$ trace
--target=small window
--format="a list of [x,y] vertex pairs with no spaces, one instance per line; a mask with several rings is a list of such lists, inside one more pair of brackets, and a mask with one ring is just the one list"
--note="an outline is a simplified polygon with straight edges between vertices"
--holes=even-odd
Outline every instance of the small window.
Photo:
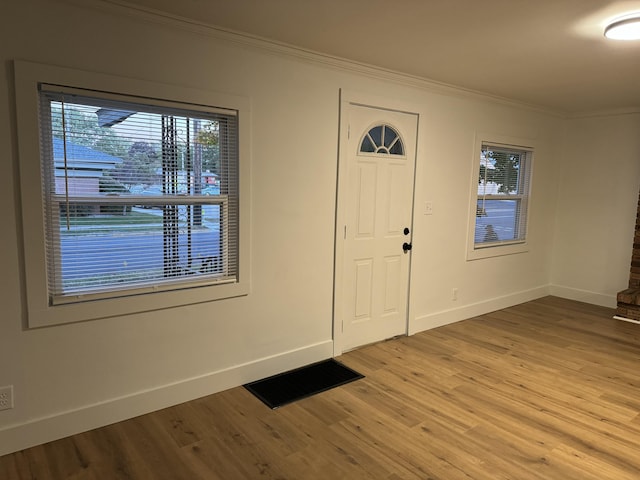
[[398,133],[392,126],[384,125],[378,125],[370,129],[363,137],[360,146],[360,153],[372,153],[404,156],[404,149],[402,141]]
[[527,218],[533,148],[480,140],[477,145],[475,167],[473,201],[471,215],[471,229],[473,237],[470,241],[469,258],[474,259],[520,252],[526,250],[527,230]]
[[[21,162],[31,177],[21,179],[25,206],[40,203],[41,216],[24,213],[25,244],[30,325],[62,323],[199,302],[247,293],[240,260],[244,251],[240,241],[242,203],[238,193],[241,180],[239,109],[219,107],[205,103],[152,97],[153,88],[144,83],[145,96],[104,91],[104,78],[96,74],[96,87],[64,86],[63,81],[45,82],[20,72],[33,70],[17,64],[18,98],[25,118],[33,119],[39,138],[39,150],[26,140],[31,132],[26,122],[19,125]],[[39,104],[35,111],[29,110],[32,93],[26,89],[35,88]],[[66,79],[70,71],[48,68],[57,74]],[[115,76],[106,81],[120,83]]]

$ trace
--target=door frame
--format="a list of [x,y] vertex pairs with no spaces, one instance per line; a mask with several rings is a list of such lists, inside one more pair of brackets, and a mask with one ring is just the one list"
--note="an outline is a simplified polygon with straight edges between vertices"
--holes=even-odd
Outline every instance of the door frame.
[[[417,120],[415,157],[414,162],[411,227],[413,233],[416,199],[416,180],[418,169],[419,139],[421,112],[417,111],[416,106],[411,104],[382,96],[340,89],[339,94],[339,125],[337,177],[334,252],[333,324],[333,357],[338,356],[345,352],[344,337],[342,326],[343,291],[344,281],[343,277],[344,257],[344,225],[346,225],[348,174],[348,164],[349,124],[347,120],[347,110],[351,105],[355,105],[415,115]],[[411,298],[412,257],[410,257],[407,294],[406,333],[410,332],[410,319],[412,315]]]

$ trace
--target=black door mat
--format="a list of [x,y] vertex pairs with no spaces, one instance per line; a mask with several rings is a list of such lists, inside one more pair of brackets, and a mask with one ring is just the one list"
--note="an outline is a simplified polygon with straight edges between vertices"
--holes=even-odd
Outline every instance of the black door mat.
[[347,367],[333,359],[329,359],[257,381],[246,384],[243,386],[268,406],[273,409],[313,395],[346,384],[364,377],[363,375]]

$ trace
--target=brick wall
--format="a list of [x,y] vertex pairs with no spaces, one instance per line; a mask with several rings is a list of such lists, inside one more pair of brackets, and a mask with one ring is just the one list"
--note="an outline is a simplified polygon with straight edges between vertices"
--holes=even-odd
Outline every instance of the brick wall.
[[640,321],[640,199],[639,197],[637,212],[630,271],[629,283],[628,288],[622,291],[617,293],[617,306],[616,315],[634,320]]

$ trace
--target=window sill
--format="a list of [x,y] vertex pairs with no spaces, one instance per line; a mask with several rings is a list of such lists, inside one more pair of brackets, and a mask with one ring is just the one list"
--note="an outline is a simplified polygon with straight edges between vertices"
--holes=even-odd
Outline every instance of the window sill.
[[515,254],[525,253],[529,250],[527,242],[522,243],[490,246],[479,248],[471,247],[467,252],[467,261],[510,255]]
[[45,303],[36,306],[34,301],[29,303],[29,327],[34,328],[58,325],[154,311],[248,295],[250,286],[246,283],[238,282],[233,284],[221,285],[213,285],[153,293],[148,293],[117,298],[93,300],[67,304],[50,305]]

